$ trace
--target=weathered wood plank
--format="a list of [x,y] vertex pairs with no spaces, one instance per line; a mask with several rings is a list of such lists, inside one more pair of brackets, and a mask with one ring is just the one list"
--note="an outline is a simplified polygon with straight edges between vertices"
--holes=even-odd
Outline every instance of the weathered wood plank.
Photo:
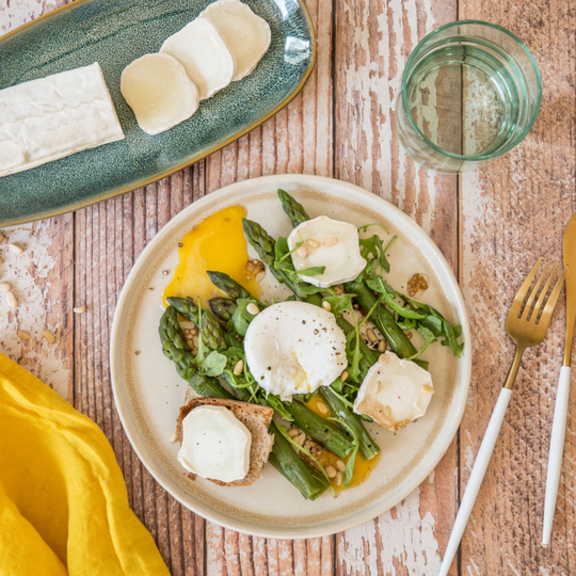
[[[492,166],[463,178],[462,197],[463,238],[460,258],[466,300],[471,303],[472,330],[475,335],[473,377],[470,399],[462,426],[461,453],[463,463],[462,489],[466,483],[491,413],[512,358],[513,344],[504,334],[504,319],[509,305],[525,274],[540,255],[560,261],[563,227],[576,208],[574,185],[576,158],[574,146],[576,97],[576,73],[574,67],[574,34],[576,14],[570,4],[559,0],[526,4],[507,0],[493,4],[468,0],[462,3],[461,17],[493,21],[516,33],[531,49],[540,67],[543,83],[542,109],[535,126],[522,144]],[[526,353],[507,415],[462,545],[462,574],[573,574],[576,561],[574,538],[576,423],[573,418],[568,420],[563,466],[551,547],[545,551],[541,546],[543,513],[549,438],[552,425],[555,394],[563,345],[564,310],[561,304],[544,343]],[[572,395],[568,413],[573,413],[576,405]]]
[[[435,175],[414,164],[399,147],[394,122],[395,98],[398,93],[404,64],[418,40],[437,26],[456,18],[456,2],[435,3],[412,0],[408,2],[384,2],[376,1],[337,3],[335,39],[336,101],[335,131],[336,177],[352,182],[376,193],[399,207],[419,223],[432,237],[457,272],[458,228],[454,216],[457,212],[456,178]],[[373,521],[338,535],[336,542],[337,574],[432,574],[439,568],[441,552],[449,534],[456,510],[458,483],[454,472],[458,465],[457,441],[454,441],[431,477],[397,507]]]
[[124,474],[131,506],[156,540],[161,553],[174,576],[204,574],[204,521],[181,506],[159,486],[135,455],[126,437],[114,405],[111,389],[109,360],[110,332],[115,306],[126,277],[138,256],[160,228],[192,201],[204,194],[204,162],[142,189],[81,210],[75,213],[76,263],[76,301],[85,304],[89,310],[77,320],[75,360],[76,407],[91,417],[101,427],[111,443]]

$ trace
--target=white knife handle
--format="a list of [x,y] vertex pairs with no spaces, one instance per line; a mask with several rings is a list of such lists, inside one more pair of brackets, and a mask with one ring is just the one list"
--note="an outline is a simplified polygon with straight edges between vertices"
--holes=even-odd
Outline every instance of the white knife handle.
[[498,400],[486,431],[462,500],[444,557],[439,576],[447,575],[458,548],[476,499],[487,468],[512,394],[512,390],[503,388],[500,393]]
[[562,366],[560,376],[556,398],[553,426],[552,430],[549,453],[546,488],[544,514],[542,546],[547,547],[550,542],[552,527],[556,508],[556,504],[562,461],[567,414],[569,398],[571,368],[567,366]]

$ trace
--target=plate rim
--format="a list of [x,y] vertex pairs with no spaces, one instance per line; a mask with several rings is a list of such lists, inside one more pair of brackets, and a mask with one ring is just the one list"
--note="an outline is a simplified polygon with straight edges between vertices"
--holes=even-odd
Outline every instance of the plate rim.
[[[353,528],[373,519],[397,505],[423,483],[446,453],[459,429],[466,407],[471,380],[472,354],[470,323],[462,291],[448,261],[426,231],[400,209],[385,199],[354,184],[330,177],[300,174],[281,174],[246,179],[235,182],[214,191],[195,201],[169,220],[148,243],[135,262],[126,278],[115,308],[110,338],[110,363],[111,383],[115,404],[124,430],[132,447],[143,464],[157,482],[183,506],[206,519],[226,528],[250,535],[268,538],[294,539],[322,537]],[[126,414],[118,401],[117,377],[121,381],[119,343],[123,341],[120,336],[119,319],[130,297],[129,284],[146,268],[145,264],[172,227],[177,227],[193,217],[198,208],[214,201],[214,195],[232,194],[236,188],[245,187],[249,181],[276,188],[287,182],[312,187],[316,184],[321,192],[322,183],[341,185],[354,193],[381,202],[407,225],[427,238],[429,248],[439,260],[443,267],[443,271],[448,277],[457,302],[452,302],[462,326],[462,335],[468,351],[462,359],[462,380],[466,383],[460,392],[462,399],[458,411],[449,421],[449,437],[437,455],[421,474],[417,475],[412,485],[406,487],[389,506],[356,518],[357,514],[347,523],[337,525],[335,529],[325,529],[306,526],[302,527],[282,526],[278,528],[267,526],[262,530],[253,520],[238,519],[238,524],[222,520],[228,516],[218,511],[210,514],[192,507],[172,491],[173,479],[168,477],[166,481],[157,477],[156,472],[150,469],[137,444],[133,441],[134,435],[125,425]]]
[[[131,184],[125,186],[114,188],[96,198],[90,198],[74,202],[61,207],[24,216],[2,220],[0,215],[0,225],[5,227],[18,225],[73,212],[78,210],[145,187],[151,184],[174,174],[204,159],[241,138],[268,120],[284,108],[302,91],[317,63],[317,42],[315,28],[311,17],[304,0],[295,0],[302,10],[307,22],[311,41],[311,53],[310,64],[296,87],[273,110],[238,133],[219,143],[204,152],[199,153],[173,168],[147,179],[138,181],[135,186]],[[0,37],[0,44],[25,29],[68,10],[72,10],[83,4],[97,1],[99,0],[75,0],[74,2],[59,7],[27,22],[8,32]]]

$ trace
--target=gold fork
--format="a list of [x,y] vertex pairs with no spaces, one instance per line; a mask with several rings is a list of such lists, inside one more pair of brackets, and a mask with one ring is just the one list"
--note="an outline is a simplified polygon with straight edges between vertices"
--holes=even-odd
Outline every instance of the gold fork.
[[544,338],[554,309],[563,284],[566,268],[561,274],[543,308],[543,304],[554,277],[558,268],[556,264],[544,285],[535,304],[534,302],[551,263],[547,263],[524,305],[528,292],[542,261],[541,257],[528,275],[515,297],[508,313],[506,321],[506,330],[516,345],[516,352],[485,434],[461,503],[440,571],[440,576],[446,576],[457,550],[477,496],[496,442],[506,411],[523,354],[526,348],[540,343]]

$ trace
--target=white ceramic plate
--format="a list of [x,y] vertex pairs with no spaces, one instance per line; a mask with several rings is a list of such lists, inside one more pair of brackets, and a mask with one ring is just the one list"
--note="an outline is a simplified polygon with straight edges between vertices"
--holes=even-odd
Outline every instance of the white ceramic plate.
[[[206,196],[181,212],[162,229],[144,250],[131,271],[121,294],[114,318],[111,345],[112,384],[117,408],[131,444],[144,464],[160,484],[186,507],[208,519],[230,528],[255,535],[279,538],[305,538],[331,534],[370,520],[392,507],[411,492],[428,476],[450,445],[462,418],[470,381],[471,355],[469,323],[460,290],[447,262],[430,238],[405,214],[378,196],[338,180],[304,175],[286,175],[265,177],[239,182]],[[204,479],[189,480],[176,458],[178,444],[170,444],[179,409],[186,401],[187,385],[177,374],[173,365],[162,353],[157,330],[162,311],[161,294],[177,262],[177,244],[186,233],[208,216],[227,206],[242,205],[247,209],[248,217],[262,224],[273,237],[288,236],[291,226],[276,195],[277,188],[282,188],[299,199],[311,217],[323,214],[359,225],[377,222],[385,224],[398,238],[390,251],[391,283],[402,292],[412,274],[419,272],[429,275],[431,286],[420,299],[438,308],[450,321],[462,324],[465,347],[461,360],[453,358],[448,348],[434,343],[422,357],[428,359],[436,390],[426,416],[393,434],[372,423],[371,431],[383,454],[380,462],[367,481],[334,499],[329,491],[313,502],[308,501],[270,465],[265,466],[261,479],[252,486],[233,488],[220,487]],[[285,288],[278,288],[269,273],[263,283],[265,301],[273,295],[286,296]]]

